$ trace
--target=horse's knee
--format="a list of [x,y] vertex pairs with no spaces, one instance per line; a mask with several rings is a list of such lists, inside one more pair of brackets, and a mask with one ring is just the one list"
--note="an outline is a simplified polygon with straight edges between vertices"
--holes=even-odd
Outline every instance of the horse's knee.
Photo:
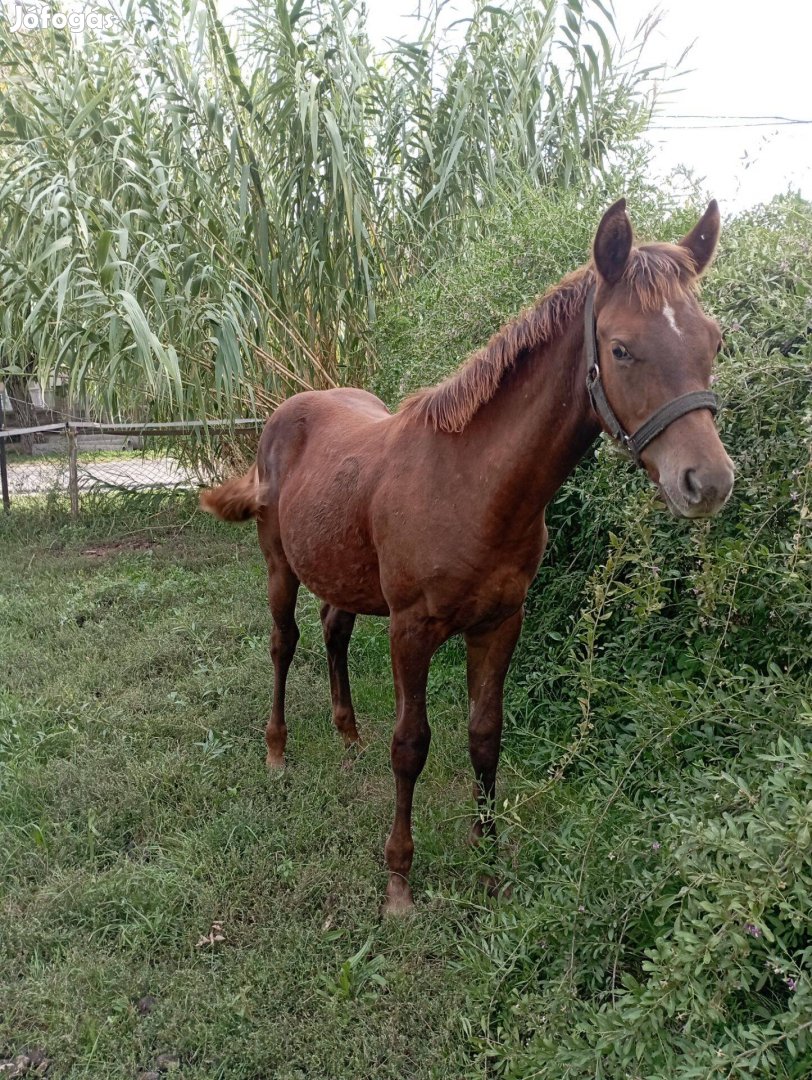
[[415,779],[423,769],[428,755],[431,735],[428,723],[424,722],[405,730],[396,730],[393,736],[391,748],[391,757],[392,769],[396,776],[401,776],[408,779]]
[[297,624],[294,622],[285,626],[274,625],[270,639],[270,653],[273,660],[283,662],[291,659],[295,651],[300,636]]
[[321,610],[322,627],[324,640],[329,654],[345,651],[348,645],[354,622],[354,616],[335,608],[325,603]]
[[501,716],[473,717],[469,727],[469,752],[471,760],[475,768],[484,767],[494,764],[499,755],[501,743],[502,721]]

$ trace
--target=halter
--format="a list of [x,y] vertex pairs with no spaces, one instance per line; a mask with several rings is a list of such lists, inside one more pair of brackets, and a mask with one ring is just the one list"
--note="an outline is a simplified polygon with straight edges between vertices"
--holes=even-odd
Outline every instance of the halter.
[[593,284],[587,295],[585,311],[585,345],[587,364],[586,384],[591,404],[609,435],[629,452],[637,465],[642,465],[640,455],[644,448],[677,419],[692,411],[708,409],[715,415],[719,408],[719,398],[712,391],[698,391],[685,394],[672,400],[653,413],[632,435],[628,434],[609,404],[601,378],[598,360],[598,349],[596,323],[594,312],[595,287]]

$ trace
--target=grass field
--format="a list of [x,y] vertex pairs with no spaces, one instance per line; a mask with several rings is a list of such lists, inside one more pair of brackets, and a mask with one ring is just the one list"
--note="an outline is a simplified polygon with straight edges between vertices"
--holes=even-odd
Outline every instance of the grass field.
[[[507,690],[507,729],[499,782],[500,840],[495,854],[465,844],[472,813],[462,647],[453,640],[436,656],[428,689],[433,746],[415,797],[415,917],[383,922],[378,913],[386,878],[381,854],[394,803],[388,751],[394,709],[385,621],[359,619],[349,661],[365,752],[348,756],[331,725],[326,665],[316,602],[302,593],[298,616],[303,635],[288,685],[289,767],[279,775],[265,772],[263,734],[272,685],[264,572],[252,527],[227,526],[198,513],[192,495],[134,495],[87,501],[76,524],[56,500],[38,508],[19,502],[0,522],[0,1066],[30,1057],[56,1079],[357,1080],[441,1078],[445,1080],[809,1080],[812,1058],[809,828],[812,821],[805,575],[793,545],[745,555],[781,572],[738,594],[736,640],[727,640],[733,605],[699,609],[711,635],[724,628],[713,651],[691,635],[691,608],[676,628],[669,607],[640,605],[682,559],[694,588],[708,589],[707,562],[686,556],[684,546],[707,542],[706,530],[678,530],[632,492],[626,498],[643,554],[625,557],[618,538],[584,583],[554,550],[539,579]],[[513,889],[510,898],[488,900],[479,882],[486,862]],[[646,566],[655,525],[662,575],[618,579],[624,567]],[[730,566],[719,538],[712,567],[724,586]],[[774,660],[757,671],[762,635]],[[557,503],[558,527],[566,529],[567,497]],[[671,672],[660,671],[667,649],[676,658]],[[766,601],[771,627],[756,622]]]
[[[303,636],[289,682],[289,767],[281,776],[266,773],[262,735],[271,686],[264,570],[252,529],[214,524],[179,497],[164,506],[128,499],[124,510],[75,525],[18,510],[4,523],[0,569],[3,687],[0,703],[0,856],[2,860],[0,1061],[37,1048],[51,1061],[48,1077],[131,1077],[168,1067],[184,1078],[421,1077],[466,1075],[466,1033],[480,1021],[469,1009],[472,976],[459,974],[459,950],[485,900],[479,887],[476,858],[463,842],[472,813],[460,649],[452,644],[435,661],[431,684],[432,752],[416,797],[414,882],[420,916],[382,923],[377,912],[385,881],[381,854],[394,798],[387,752],[394,712],[385,622],[361,619],[350,652],[359,723],[369,747],[358,759],[347,756],[331,725],[325,659],[316,604],[303,594],[298,613]],[[224,940],[200,944],[216,922]]]

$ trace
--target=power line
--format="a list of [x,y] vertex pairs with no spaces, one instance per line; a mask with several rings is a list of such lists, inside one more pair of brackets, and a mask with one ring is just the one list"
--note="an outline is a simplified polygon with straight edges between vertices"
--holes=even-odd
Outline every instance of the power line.
[[[744,115],[722,114],[670,114],[659,118],[663,122],[650,125],[650,130],[693,130],[792,126],[812,125],[812,119],[793,118],[780,115]],[[702,120],[737,121],[733,123],[674,124],[670,120]]]
[[[684,125],[672,124],[674,125],[649,125],[649,130],[658,130],[662,131],[681,130],[691,131],[700,130],[738,129],[761,128],[793,127],[802,126],[796,123],[790,124],[786,124],[763,122],[758,123],[740,124],[706,124]],[[807,124],[812,123],[812,121],[808,121]]]
[[812,120],[786,117],[779,114],[683,114],[671,113],[670,116],[680,119],[715,119],[738,120],[776,120],[789,123],[800,123],[805,124],[812,123]]

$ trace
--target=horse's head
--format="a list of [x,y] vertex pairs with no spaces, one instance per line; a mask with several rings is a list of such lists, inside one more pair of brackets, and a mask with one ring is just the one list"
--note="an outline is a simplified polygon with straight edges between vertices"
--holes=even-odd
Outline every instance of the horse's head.
[[719,511],[731,493],[735,471],[715,428],[713,396],[708,393],[714,359],[722,344],[719,326],[703,312],[695,296],[695,284],[713,256],[721,227],[717,204],[713,200],[696,226],[677,244],[651,244],[635,248],[624,199],[606,211],[596,233],[593,252],[596,281],[594,298],[595,326],[587,325],[587,352],[591,354],[590,393],[603,428],[626,444],[659,488],[673,514],[691,518],[709,516]]

